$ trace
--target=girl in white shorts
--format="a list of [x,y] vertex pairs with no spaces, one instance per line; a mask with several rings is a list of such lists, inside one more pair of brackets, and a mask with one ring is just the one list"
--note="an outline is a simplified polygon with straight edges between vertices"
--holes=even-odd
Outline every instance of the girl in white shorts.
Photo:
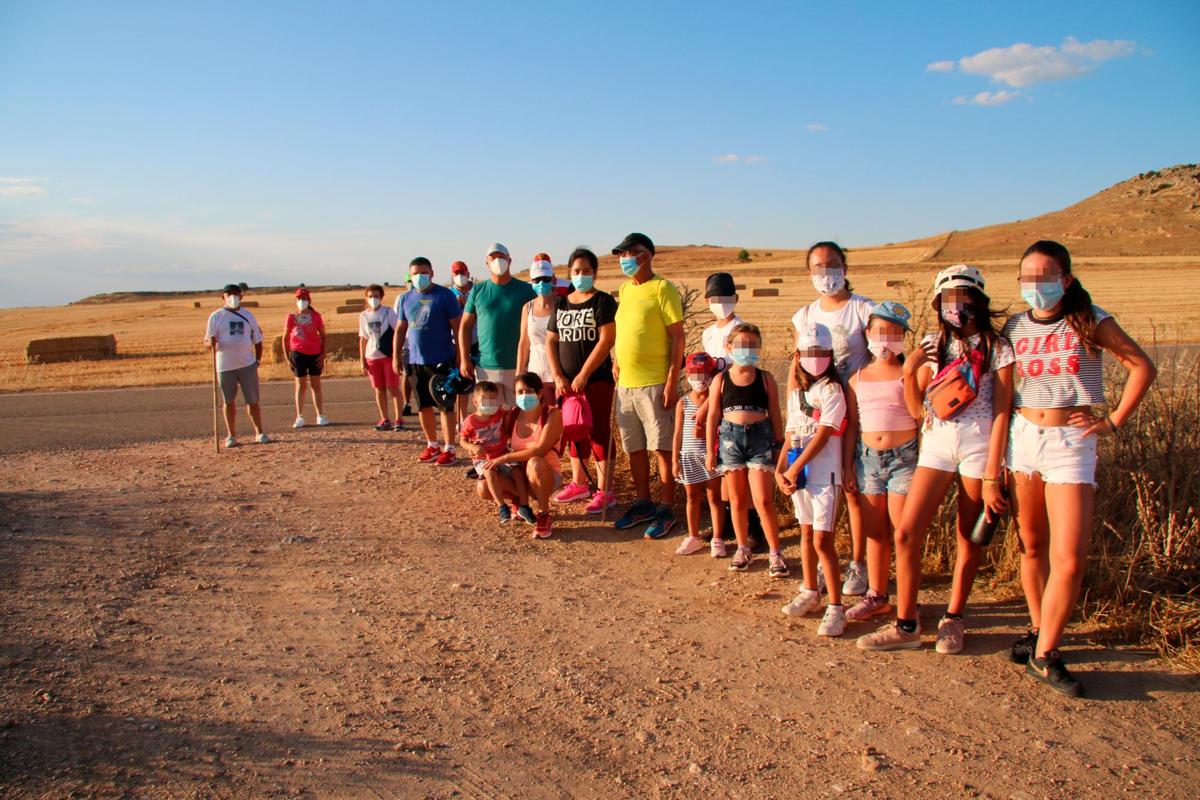
[[[1156,368],[1144,352],[1103,308],[1096,306],[1072,272],[1069,251],[1056,241],[1038,241],[1025,250],[1020,266],[1021,295],[1032,308],[1009,318],[1003,332],[1014,347],[1017,363],[1017,380],[1007,462],[1013,478],[1015,511],[1021,539],[1021,577],[1033,627],[1011,647],[1012,661],[1024,664],[1029,675],[1070,696],[1081,696],[1082,687],[1065,667],[1057,650],[1079,589],[1092,526],[1097,435],[1113,432],[1131,417],[1155,378]],[[1118,405],[1107,415],[1094,414],[1093,407],[1105,404],[1102,353],[1106,350],[1130,373]]]
[[781,611],[790,616],[804,616],[819,607],[818,560],[828,582],[829,603],[816,633],[826,636],[841,636],[846,623],[834,535],[844,466],[843,441],[847,411],[846,397],[833,363],[832,337],[827,326],[809,322],[800,332],[790,371],[787,397],[786,446],[780,453],[776,469],[776,480],[782,492],[791,496],[796,518],[801,527],[803,584],[800,592]]
[[[858,647],[867,651],[918,648],[922,642],[917,603],[925,534],[952,483],[957,483],[956,559],[948,608],[938,627],[936,651],[945,655],[963,650],[963,613],[982,555],[982,548],[967,538],[984,505],[995,515],[1007,506],[1000,487],[1011,406],[1014,358],[1011,346],[996,331],[982,275],[976,267],[955,264],[935,276],[933,306],[939,321],[939,331],[926,337],[907,358],[904,366],[905,392],[910,404],[925,402],[925,420],[917,465],[899,524],[894,533],[896,553],[897,621],[859,638]],[[947,420],[937,417],[926,393],[935,374],[962,355],[974,352],[981,366],[974,399]]]

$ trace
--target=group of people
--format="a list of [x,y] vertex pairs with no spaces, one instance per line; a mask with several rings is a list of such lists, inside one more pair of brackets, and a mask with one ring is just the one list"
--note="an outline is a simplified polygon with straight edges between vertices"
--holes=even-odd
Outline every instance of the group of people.
[[[654,272],[655,245],[645,234],[632,233],[612,249],[625,280],[615,298],[595,287],[598,257],[585,247],[570,253],[563,281],[544,252],[534,257],[527,281],[512,276],[509,250],[497,242],[487,249],[488,280],[474,283],[462,261],[452,265],[452,287],[434,285],[428,259],[411,260],[406,289],[387,307],[382,286],[370,285],[359,325],[361,368],[372,379],[382,430],[401,430],[413,396],[425,444],[416,460],[436,466],[454,466],[465,451],[478,495],[505,524],[515,517],[533,526],[534,539],[553,535],[552,507],[584,502],[586,513],[605,514],[617,505],[612,482],[615,438],[626,452],[634,497],[613,525],[660,540],[674,529],[676,483],[686,494],[686,533],[675,553],[729,557],[729,570],[748,572],[759,548],[766,549],[769,577],[788,578],[775,502],[777,491],[789,498],[800,532],[800,591],[781,610],[794,618],[823,610],[816,634],[840,637],[848,624],[891,618],[856,641],[862,651],[910,650],[923,644],[918,604],[924,536],[952,486],[956,488],[957,552],[947,610],[937,625],[935,651],[949,655],[963,650],[967,603],[984,547],[969,536],[977,521],[1013,512],[1021,541],[1021,577],[1032,627],[1011,646],[1012,659],[1038,680],[1072,697],[1083,692],[1058,650],[1076,601],[1092,526],[1098,436],[1115,431],[1132,416],[1157,374],[1148,356],[1082,288],[1066,248],[1053,241],[1034,242],[1020,260],[1018,281],[1027,308],[1007,317],[992,308],[981,270],[961,263],[937,273],[931,300],[935,324],[906,349],[912,313],[896,300],[873,301],[851,291],[845,251],[834,242],[820,242],[807,251],[808,273],[819,297],[791,317],[796,339],[783,376],[762,368],[763,332],[738,316],[736,284],[727,271],[708,275],[703,294],[714,320],[703,330],[701,351],[685,353],[684,313],[677,288]],[[207,327],[224,395],[229,447],[235,445],[233,400],[240,385],[259,441],[266,441],[257,404],[261,332],[232,284]],[[302,287],[286,324],[284,346],[296,377],[297,428],[304,425],[305,381],[311,382],[318,424],[324,424],[320,387],[325,328]],[[1120,397],[1106,412],[1103,357],[1106,352],[1129,373]],[[844,574],[833,536],[844,508],[852,545]],[[653,501],[651,467],[658,466],[658,502]],[[889,594],[894,550],[896,596]]]

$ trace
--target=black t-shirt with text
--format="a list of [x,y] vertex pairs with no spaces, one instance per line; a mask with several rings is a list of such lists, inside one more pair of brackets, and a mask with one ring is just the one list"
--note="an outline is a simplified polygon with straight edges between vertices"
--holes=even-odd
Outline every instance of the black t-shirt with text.
[[[557,298],[555,307],[547,326],[548,332],[554,332],[559,336],[558,355],[561,367],[568,380],[573,380],[579,373],[599,342],[601,326],[615,322],[617,303],[607,292],[597,291],[584,303],[571,303],[565,295]],[[609,354],[589,378],[589,383],[600,381],[612,382],[612,362]]]

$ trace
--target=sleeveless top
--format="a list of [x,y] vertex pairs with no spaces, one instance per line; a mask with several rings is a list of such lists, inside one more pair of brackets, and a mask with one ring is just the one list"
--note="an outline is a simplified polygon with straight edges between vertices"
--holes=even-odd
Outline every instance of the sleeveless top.
[[755,368],[755,379],[750,384],[743,386],[736,385],[732,380],[732,376],[728,371],[724,375],[721,398],[722,413],[734,412],[767,413],[769,404],[768,396],[762,370]]
[[917,427],[917,422],[910,414],[904,401],[904,383],[903,378],[891,380],[875,381],[868,381],[860,377],[857,383],[856,392],[861,429],[866,432],[875,432],[913,430]]
[[[532,433],[526,436],[518,436],[517,429],[520,424],[519,415],[514,420],[509,441],[511,451],[518,451],[533,446],[538,440],[544,421],[541,417],[534,424]],[[560,455],[552,449],[543,456],[555,472],[560,472]]]
[[552,381],[553,377],[546,355],[546,336],[548,324],[555,311],[551,310],[550,314],[540,317],[535,315],[532,305],[528,308],[527,319],[527,333],[530,343],[528,370],[540,376],[543,381]]

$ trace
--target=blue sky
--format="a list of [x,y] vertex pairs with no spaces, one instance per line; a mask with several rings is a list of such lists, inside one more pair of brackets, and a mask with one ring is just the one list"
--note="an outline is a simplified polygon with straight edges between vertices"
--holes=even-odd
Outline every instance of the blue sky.
[[784,248],[832,237],[852,246],[888,242],[1025,217],[1061,207],[1142,170],[1200,160],[1200,3],[604,3],[109,3],[5,0],[0,2],[0,306],[58,303],[101,291],[214,287],[234,279],[256,284],[397,281],[414,255],[431,257],[441,277],[456,258],[483,274],[483,248],[495,239],[508,244],[519,267],[542,249],[559,261],[580,242],[605,251],[630,230],[643,230],[662,244],[704,243]]

